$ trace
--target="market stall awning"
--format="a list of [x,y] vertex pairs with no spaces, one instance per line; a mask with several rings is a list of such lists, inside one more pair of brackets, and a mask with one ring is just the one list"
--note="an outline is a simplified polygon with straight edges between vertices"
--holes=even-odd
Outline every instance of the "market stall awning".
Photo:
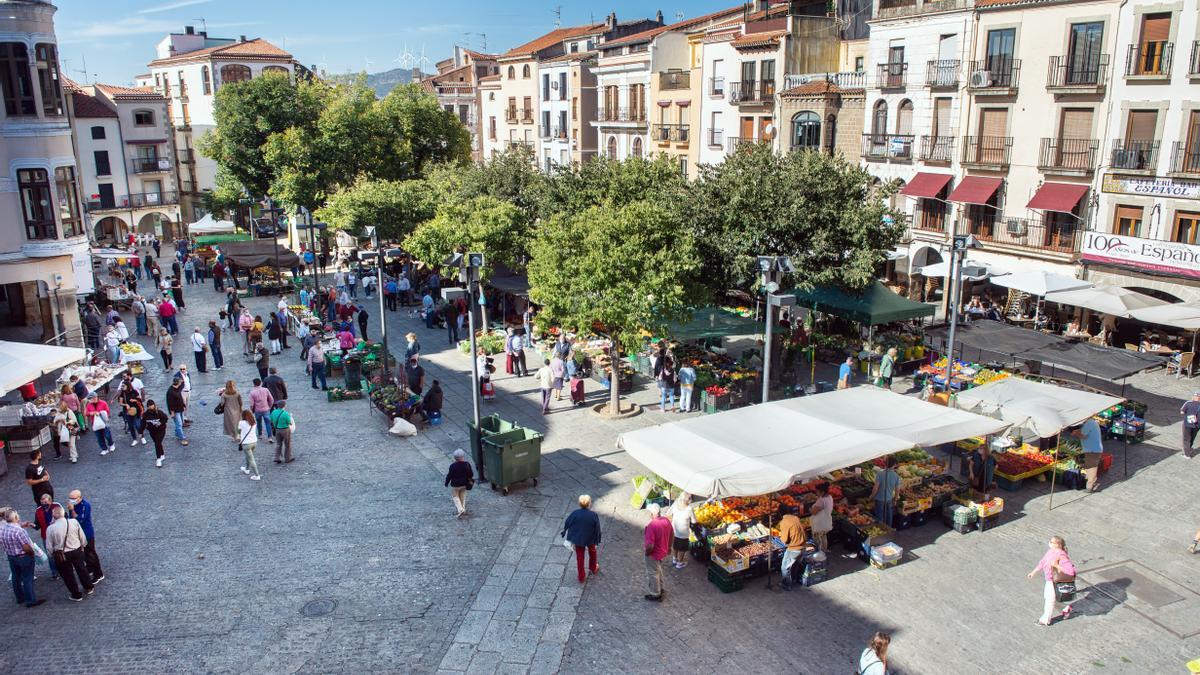
[[273,240],[267,239],[223,243],[221,247],[227,261],[238,267],[245,268],[253,268],[261,266],[275,267],[277,259],[280,268],[287,268],[299,265],[299,256],[285,246],[277,245]]
[[1130,315],[1134,318],[1145,322],[1168,326],[1185,330],[1200,330],[1200,303],[1175,303],[1131,310]]
[[531,288],[526,273],[517,272],[500,263],[495,263],[492,267],[492,276],[486,283],[496,289],[517,295],[526,296]]
[[932,305],[914,301],[896,294],[876,279],[859,294],[834,286],[818,287],[807,291],[795,290],[798,304],[808,308],[870,325],[875,325],[913,319],[933,315],[936,308]]
[[953,176],[948,174],[925,172],[918,172],[899,193],[910,197],[928,198],[937,197],[949,183]]
[[118,248],[91,248],[90,254],[93,258],[110,260],[133,257],[137,254],[132,251]]
[[1072,212],[1088,189],[1087,185],[1064,183],[1044,182],[1027,205],[1029,209],[1063,212],[1068,213]]
[[709,306],[694,310],[691,321],[683,324],[675,324],[668,326],[667,332],[674,340],[693,340],[755,334],[764,329],[764,325],[750,317],[745,317],[725,308]]
[[[986,263],[968,259],[961,262],[959,273],[959,277],[974,281],[978,281],[997,276],[1009,274],[1005,271]],[[937,277],[946,278],[950,276],[949,261],[943,261],[919,268],[916,272],[927,277]]]
[[1163,300],[1125,288],[1114,286],[1100,286],[1097,287],[1049,293],[1044,297],[1048,301],[1083,308],[1119,317],[1129,318],[1133,310],[1169,305]]
[[44,375],[84,359],[86,355],[85,349],[6,341],[0,341],[0,397],[13,390]]
[[236,231],[236,225],[231,221],[215,220],[211,214],[205,214],[203,217],[188,226],[188,231],[190,235],[207,234],[232,233]]
[[1016,427],[1028,430],[1040,438],[1052,437],[1066,427],[1073,426],[1123,401],[1119,398],[1010,376],[956,394],[955,405],[960,409],[1002,420]]
[[1001,185],[1003,179],[999,178],[976,176],[965,176],[948,197],[948,201],[977,204],[987,204]]
[[[1107,380],[1116,380],[1162,364],[1165,360],[1161,357],[1077,341],[997,321],[982,319],[958,324],[955,341],[956,358],[978,363],[1026,361],[1037,361]],[[947,326],[926,327],[924,340],[934,351],[946,352]]]
[[963,411],[951,409],[873,387],[856,388],[750,406],[624,433],[617,444],[653,473],[691,493],[702,497],[753,496],[780,490],[795,481],[803,480],[915,446],[932,446],[972,437],[997,433],[1007,427],[1007,423]]
[[250,235],[243,233],[234,233],[232,234],[217,234],[200,236],[195,238],[196,245],[201,246],[205,246],[215,244],[220,244],[224,242],[243,241],[249,241],[253,239]]

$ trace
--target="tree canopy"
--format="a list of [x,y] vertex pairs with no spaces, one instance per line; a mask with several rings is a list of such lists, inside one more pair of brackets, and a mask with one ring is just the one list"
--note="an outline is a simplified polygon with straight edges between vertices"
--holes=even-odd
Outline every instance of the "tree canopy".
[[412,233],[418,225],[432,218],[435,214],[433,194],[427,181],[420,179],[401,181],[360,179],[356,184],[340,189],[329,197],[325,205],[316,211],[317,218],[330,224],[333,228],[359,234],[363,226],[376,225],[380,239],[400,240]]
[[519,209],[511,203],[489,196],[480,196],[464,201],[444,204],[438,208],[436,216],[418,226],[403,242],[403,247],[418,259],[437,265],[454,252],[483,252],[489,264],[484,270],[485,278],[489,277],[492,263],[499,262],[513,269],[522,266],[529,247],[530,233],[528,223]]

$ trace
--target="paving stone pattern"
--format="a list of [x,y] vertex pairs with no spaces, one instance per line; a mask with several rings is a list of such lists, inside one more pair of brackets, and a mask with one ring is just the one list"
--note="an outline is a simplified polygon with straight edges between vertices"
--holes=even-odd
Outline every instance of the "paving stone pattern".
[[[255,372],[228,336],[226,370],[194,376],[192,443],[186,449],[169,440],[166,465],[156,470],[152,452],[113,431],[123,446],[102,459],[91,437],[82,440],[80,464],[48,461],[59,499],[78,486],[94,504],[99,547],[108,577],[83,604],[69,603],[65,588],[42,571],[36,585],[48,604],[29,610],[8,603],[4,620],[17,631],[0,648],[2,672],[450,672],[459,673],[650,672],[850,672],[866,638],[877,628],[894,632],[892,670],[907,673],[973,673],[1178,672],[1200,649],[1200,623],[1175,610],[1127,600],[1120,583],[1088,572],[1128,561],[1186,589],[1200,588],[1200,559],[1182,553],[1200,521],[1194,497],[1196,462],[1178,456],[1178,397],[1191,384],[1151,374],[1130,379],[1130,391],[1153,403],[1151,439],[1129,450],[1129,479],[1121,477],[1122,456],[1099,494],[1057,493],[1049,511],[1049,485],[1037,484],[1011,496],[1002,527],[960,536],[935,523],[899,534],[910,555],[901,566],[880,572],[836,556],[828,582],[786,594],[758,579],[736,594],[721,595],[698,564],[667,572],[667,601],[647,604],[641,546],[645,513],[629,507],[630,478],[643,470],[614,445],[620,432],[679,418],[654,411],[612,423],[560,402],[549,417],[540,416],[535,378],[498,377],[496,397],[483,410],[546,432],[541,480],[503,496],[481,485],[468,494],[469,517],[457,521],[443,479],[453,449],[466,446],[471,407],[467,358],[405,311],[387,314],[392,351],[402,351],[403,334],[413,329],[422,342],[426,370],[446,388],[445,423],[405,440],[386,435],[386,422],[363,401],[331,403],[309,387],[296,347],[273,359],[290,385],[297,461],[289,466],[272,464],[273,445],[260,441],[257,457],[265,478],[252,483],[239,472],[240,456],[222,435],[210,392],[231,377],[245,393]],[[1024,578],[1052,534],[1063,534],[1082,572],[1075,619],[1048,629],[1034,625],[1041,603],[1041,584]],[[604,528],[600,574],[581,586],[557,533],[580,493],[592,494]],[[220,297],[207,286],[191,286],[180,325],[184,332],[215,317]],[[31,514],[30,491],[21,479],[24,456],[16,456],[0,485],[0,498]],[[151,395],[161,400],[168,381],[155,363],[144,378]],[[177,342],[176,360],[194,367],[185,341]],[[631,398],[648,405],[658,394],[643,387]],[[376,300],[370,304],[372,337],[380,333]],[[265,297],[247,304],[265,314],[275,302]],[[589,381],[592,399],[605,395]]]

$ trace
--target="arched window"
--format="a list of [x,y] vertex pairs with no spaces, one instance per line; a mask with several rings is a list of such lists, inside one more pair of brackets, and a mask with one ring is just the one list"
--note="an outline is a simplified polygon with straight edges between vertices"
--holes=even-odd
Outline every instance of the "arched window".
[[525,64],[523,67],[522,75],[523,79],[529,79],[531,76],[531,71],[529,65]]
[[634,138],[632,145],[632,156],[636,158],[642,158],[643,154],[643,148],[642,139],[639,137]]
[[802,111],[792,117],[792,129],[791,150],[819,150],[821,141],[821,123],[819,115],[811,111]]
[[147,109],[134,110],[133,115],[135,126],[153,126],[155,123],[154,111]]
[[913,103],[909,100],[905,99],[899,104],[897,113],[896,126],[896,133],[899,135],[912,135],[913,131]]
[[286,67],[275,65],[270,65],[263,67],[262,74],[279,74],[290,78],[291,71]]
[[507,72],[507,78],[510,79],[515,79],[515,70],[514,66],[509,65]]
[[210,73],[209,66],[202,66],[201,74],[203,94],[211,94],[212,92]]
[[607,157],[611,159],[617,159],[617,141],[615,137],[610,137],[607,144]]
[[887,134],[887,120],[888,116],[887,103],[880,99],[875,105],[873,110],[871,127],[873,135],[881,136]]
[[221,84],[229,84],[237,82],[246,81],[251,79],[251,71],[249,67],[241,64],[229,64],[221,67],[220,72]]

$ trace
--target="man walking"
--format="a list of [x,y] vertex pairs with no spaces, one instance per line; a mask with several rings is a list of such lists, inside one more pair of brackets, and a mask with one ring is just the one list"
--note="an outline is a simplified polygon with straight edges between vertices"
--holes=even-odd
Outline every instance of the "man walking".
[[276,404],[280,402],[288,399],[288,394],[286,384],[281,376],[279,376],[275,367],[270,367],[268,377],[262,382],[263,386],[269,390]]
[[35,559],[33,543],[21,524],[19,513],[14,509],[8,509],[4,514],[4,522],[0,529],[0,543],[2,543],[8,558],[13,591],[17,602],[31,608],[43,604],[45,600],[36,599],[34,584],[34,573]]
[[186,407],[183,392],[183,379],[176,375],[166,394],[167,410],[174,424],[174,432],[181,445],[186,447],[189,443],[184,432],[184,412]]
[[202,332],[200,327],[196,325],[191,339],[195,360],[198,372],[202,373],[206,373],[206,356],[209,348],[207,340]]
[[1195,439],[1200,428],[1200,392],[1196,392],[1190,401],[1185,402],[1180,409],[1180,413],[1183,417],[1182,440],[1182,448],[1184,456],[1190,459],[1193,455],[1193,447]]
[[212,354],[213,365],[215,370],[222,370],[223,366],[223,356],[221,344],[221,335],[222,331],[215,320],[210,320],[208,325],[207,342]]
[[848,356],[843,364],[840,366],[838,378],[836,385],[837,389],[846,389],[850,388],[851,383],[854,360],[853,356]]
[[277,439],[274,461],[277,464],[294,461],[292,445],[292,432],[295,426],[294,420],[290,412],[285,409],[286,400],[277,400],[274,408],[271,412],[268,419],[274,434]]
[[68,496],[68,515],[79,522],[87,539],[83,555],[87,570],[95,584],[104,579],[104,575],[96,549],[95,535],[92,519],[92,509],[90,503],[84,499],[80,490],[76,489],[71,491]]
[[646,526],[644,532],[644,545],[645,561],[648,577],[649,592],[644,596],[646,600],[657,602],[662,600],[664,591],[662,561],[668,556],[672,534],[672,526],[670,521],[661,515],[661,507],[653,502],[647,509],[650,515],[650,521]]
[[514,331],[513,335],[509,337],[509,349],[512,354],[514,364],[513,368],[516,375],[520,377],[528,376],[528,373],[522,337]]
[[87,544],[87,538],[82,527],[77,520],[66,517],[62,505],[54,505],[53,510],[53,522],[47,530],[47,552],[55,561],[60,575],[69,592],[72,601],[78,602],[84,600],[80,587],[89,595],[94,592],[94,582],[84,562],[84,550]]
[[365,306],[366,305],[358,305],[357,321],[360,331],[360,336],[364,341],[368,341],[368,322],[370,316]]
[[144,298],[139,295],[135,296],[131,304],[131,308],[135,316],[135,323],[136,333],[142,336],[147,335],[147,329],[146,304]]
[[320,342],[316,340],[308,349],[307,360],[311,377],[311,385],[314,390],[318,388],[317,381],[320,380],[320,389],[323,391],[327,389],[325,370],[325,357],[323,348]]
[[255,378],[253,382],[254,386],[249,393],[250,409],[255,419],[257,436],[268,438],[269,442],[274,442],[271,432],[271,426],[268,416],[273,407],[275,400],[269,389],[263,386],[261,379]]
[[551,368],[549,359],[544,359],[544,366],[538,370],[536,374],[541,392],[542,402],[542,414],[545,415],[549,412],[551,394],[554,386],[554,373]]

